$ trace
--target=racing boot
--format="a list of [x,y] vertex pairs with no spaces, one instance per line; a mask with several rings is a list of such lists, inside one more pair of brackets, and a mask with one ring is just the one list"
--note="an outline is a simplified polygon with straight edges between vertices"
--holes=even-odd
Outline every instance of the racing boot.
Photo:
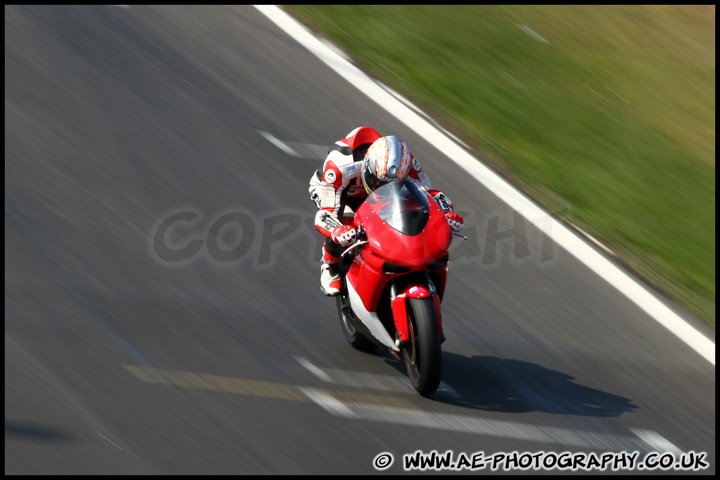
[[[335,256],[329,252],[326,244],[323,244],[322,248],[321,271],[321,291],[328,296],[335,296],[339,294],[342,287],[342,280],[337,267],[341,259],[339,256]],[[328,241],[330,249],[332,250],[334,246],[334,243]]]
[[321,262],[321,289],[326,296],[335,296],[339,294],[342,287],[342,281],[340,275],[337,270],[337,264],[328,262],[324,258]]

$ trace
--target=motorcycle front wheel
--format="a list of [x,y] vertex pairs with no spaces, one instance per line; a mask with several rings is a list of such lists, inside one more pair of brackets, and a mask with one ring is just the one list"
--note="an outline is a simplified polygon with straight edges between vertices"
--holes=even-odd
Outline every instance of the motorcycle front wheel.
[[441,363],[442,357],[440,339],[435,311],[432,300],[427,298],[419,299],[410,298],[408,308],[408,328],[410,338],[403,348],[403,357],[408,375],[415,390],[423,396],[428,396],[436,391],[440,383],[442,367]]

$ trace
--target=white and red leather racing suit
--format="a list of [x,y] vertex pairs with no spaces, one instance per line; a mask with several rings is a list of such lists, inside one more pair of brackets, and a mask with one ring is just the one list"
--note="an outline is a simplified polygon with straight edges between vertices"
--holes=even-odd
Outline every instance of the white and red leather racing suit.
[[[323,249],[323,260],[330,264],[339,262],[343,247],[332,240],[332,231],[344,224],[351,224],[355,211],[368,196],[361,179],[362,160],[371,144],[382,136],[371,127],[363,126],[353,130],[343,139],[339,140],[331,147],[323,165],[322,171],[316,170],[309,181],[309,194],[319,209],[315,218],[315,227],[326,239]],[[411,154],[412,162],[408,177],[416,182],[436,199],[443,210],[453,212],[453,205],[441,191],[431,189],[431,183],[418,162]]]

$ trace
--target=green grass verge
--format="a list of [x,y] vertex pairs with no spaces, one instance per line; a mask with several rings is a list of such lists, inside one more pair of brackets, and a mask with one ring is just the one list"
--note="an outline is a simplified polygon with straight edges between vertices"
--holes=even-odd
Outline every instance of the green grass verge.
[[715,6],[301,6],[284,7],[311,28],[324,33],[382,81],[425,109],[456,135],[482,152],[481,156],[551,211],[565,211],[565,218],[600,240],[648,281],[714,327],[715,318]]

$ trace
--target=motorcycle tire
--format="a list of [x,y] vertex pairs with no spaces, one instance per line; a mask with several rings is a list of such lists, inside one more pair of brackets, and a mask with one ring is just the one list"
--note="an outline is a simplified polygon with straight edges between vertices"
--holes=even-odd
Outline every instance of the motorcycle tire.
[[417,299],[411,298],[408,307],[408,326],[410,338],[403,350],[403,357],[408,375],[415,390],[423,396],[429,396],[437,390],[441,379],[442,365],[442,359],[441,344],[435,310],[431,299]]
[[337,304],[338,312],[343,333],[346,339],[351,346],[356,349],[363,352],[370,352],[376,349],[377,345],[371,340],[361,333],[355,328],[349,315],[343,311],[343,306],[347,305],[347,311],[349,308],[349,298],[344,294],[342,294],[337,296]]

